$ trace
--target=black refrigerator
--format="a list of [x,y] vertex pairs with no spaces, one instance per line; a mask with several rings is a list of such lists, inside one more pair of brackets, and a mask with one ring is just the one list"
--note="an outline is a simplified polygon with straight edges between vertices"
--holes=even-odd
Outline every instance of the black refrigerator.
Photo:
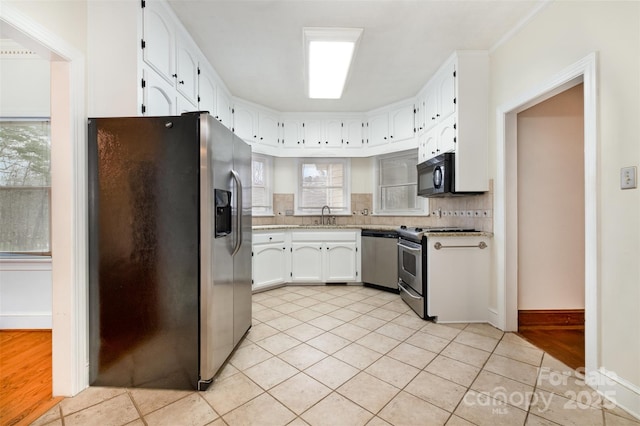
[[186,113],[180,116],[155,117],[91,118],[88,126],[89,232],[89,372],[91,385],[205,390],[251,325],[251,147],[207,113]]

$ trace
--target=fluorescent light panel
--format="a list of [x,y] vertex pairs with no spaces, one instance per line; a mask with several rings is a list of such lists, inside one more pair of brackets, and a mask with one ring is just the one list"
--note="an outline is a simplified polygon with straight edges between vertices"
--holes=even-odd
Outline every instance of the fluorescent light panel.
[[307,64],[308,94],[310,98],[321,99],[337,99],[341,97],[358,40],[363,29],[329,28],[305,28],[304,33]]

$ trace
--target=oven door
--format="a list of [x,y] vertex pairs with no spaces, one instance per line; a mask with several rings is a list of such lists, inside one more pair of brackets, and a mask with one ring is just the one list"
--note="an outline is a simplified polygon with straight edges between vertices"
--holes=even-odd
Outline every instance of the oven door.
[[410,241],[400,238],[397,243],[398,249],[398,279],[412,289],[418,296],[423,296],[422,248],[421,244]]

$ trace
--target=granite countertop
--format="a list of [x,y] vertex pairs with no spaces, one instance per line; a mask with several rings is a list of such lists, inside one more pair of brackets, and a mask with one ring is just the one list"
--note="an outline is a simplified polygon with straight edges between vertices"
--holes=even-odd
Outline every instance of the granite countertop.
[[[398,227],[398,225],[258,225],[251,228],[255,231],[284,230],[294,230],[298,229],[302,230],[307,229],[317,230],[321,229],[326,230],[348,230],[346,229],[359,230],[371,229],[380,230],[391,230],[395,231]],[[482,231],[477,231],[473,232],[441,232],[427,233],[427,236],[432,237],[458,237],[479,236],[492,237],[494,233]]]

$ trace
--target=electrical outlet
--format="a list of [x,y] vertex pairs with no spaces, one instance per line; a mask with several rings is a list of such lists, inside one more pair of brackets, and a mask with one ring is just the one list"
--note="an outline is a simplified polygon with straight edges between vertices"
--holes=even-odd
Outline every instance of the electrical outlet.
[[627,167],[621,168],[620,177],[620,189],[632,189],[637,187],[637,170],[636,166]]

